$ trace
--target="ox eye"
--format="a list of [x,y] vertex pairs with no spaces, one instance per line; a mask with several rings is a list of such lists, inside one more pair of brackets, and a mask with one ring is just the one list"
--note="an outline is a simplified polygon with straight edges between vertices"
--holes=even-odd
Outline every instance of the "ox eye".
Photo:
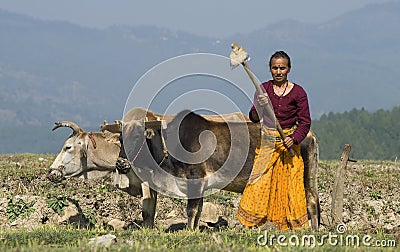
[[67,146],[66,145],[65,150],[69,150],[73,147],[71,146]]

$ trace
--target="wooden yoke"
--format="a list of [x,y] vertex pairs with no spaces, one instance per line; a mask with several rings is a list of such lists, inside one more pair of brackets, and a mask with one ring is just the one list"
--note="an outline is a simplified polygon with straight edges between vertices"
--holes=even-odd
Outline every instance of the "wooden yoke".
[[101,132],[108,131],[112,133],[122,133],[123,123],[121,120],[115,120],[114,124],[108,124],[108,123],[105,119],[103,125],[100,126],[100,130]]
[[164,120],[152,120],[150,121],[145,121],[145,128],[148,128],[156,130],[166,129],[167,128],[166,121]]

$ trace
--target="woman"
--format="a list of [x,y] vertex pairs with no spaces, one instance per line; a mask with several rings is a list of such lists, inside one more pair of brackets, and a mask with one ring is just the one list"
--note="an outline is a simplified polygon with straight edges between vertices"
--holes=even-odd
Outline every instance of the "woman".
[[[309,226],[306,205],[305,193],[303,180],[304,170],[304,164],[300,152],[300,144],[310,130],[311,122],[307,94],[301,86],[287,80],[291,67],[290,57],[283,51],[278,51],[271,56],[269,63],[269,70],[273,79],[260,85],[265,93],[261,95],[256,95],[254,104],[249,113],[250,119],[254,122],[260,122],[259,114],[263,116],[262,139],[266,138],[272,131],[275,139],[273,146],[266,141],[261,141],[256,151],[252,173],[243,193],[238,210],[238,218],[246,227],[259,226],[271,221],[277,228],[283,230],[305,228]],[[270,127],[271,120],[264,112],[264,107],[269,101],[272,105],[276,117],[286,136],[285,140],[280,139],[278,132]],[[292,158],[287,149],[292,148],[295,154]]]

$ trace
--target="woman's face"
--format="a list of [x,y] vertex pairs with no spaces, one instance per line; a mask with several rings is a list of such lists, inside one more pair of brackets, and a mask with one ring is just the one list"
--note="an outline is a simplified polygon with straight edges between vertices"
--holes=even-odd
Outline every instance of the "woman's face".
[[287,76],[290,71],[290,69],[288,66],[288,60],[285,58],[272,58],[271,61],[271,65],[270,70],[272,77],[276,84],[282,84],[286,82],[287,80]]

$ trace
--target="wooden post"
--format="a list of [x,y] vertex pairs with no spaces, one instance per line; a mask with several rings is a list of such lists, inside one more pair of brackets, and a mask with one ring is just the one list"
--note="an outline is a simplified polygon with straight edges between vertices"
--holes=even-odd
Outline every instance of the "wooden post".
[[332,223],[335,225],[339,225],[337,224],[343,223],[343,204],[344,186],[345,174],[345,170],[347,166],[347,162],[349,161],[349,156],[351,148],[350,144],[345,144],[344,149],[342,153],[339,165],[337,169],[336,174],[334,185],[332,193],[332,207],[331,211],[332,217]]

